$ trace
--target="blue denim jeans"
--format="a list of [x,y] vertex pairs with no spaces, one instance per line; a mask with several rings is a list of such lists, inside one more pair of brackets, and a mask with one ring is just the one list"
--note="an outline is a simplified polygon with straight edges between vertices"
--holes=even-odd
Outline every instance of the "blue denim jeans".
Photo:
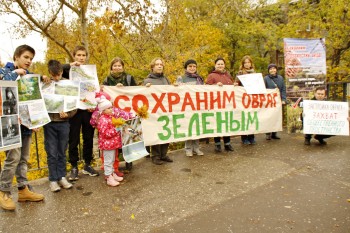
[[6,158],[4,162],[4,166],[1,172],[0,177],[0,191],[9,192],[11,191],[12,184],[14,176],[16,176],[17,184],[18,187],[22,187],[28,185],[27,174],[27,170],[28,168],[27,163],[29,159],[30,153],[30,147],[32,140],[32,135],[22,135],[22,147],[13,149],[6,151]]
[[65,154],[68,144],[70,126],[68,120],[63,122],[50,122],[44,126],[45,148],[47,155],[47,159],[49,174],[49,181],[58,181],[62,179],[62,177],[66,177],[66,154]]

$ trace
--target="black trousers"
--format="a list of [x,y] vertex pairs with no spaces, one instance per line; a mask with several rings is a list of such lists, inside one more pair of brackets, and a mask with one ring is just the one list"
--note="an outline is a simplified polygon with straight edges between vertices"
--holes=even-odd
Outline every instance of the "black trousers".
[[255,139],[255,135],[253,134],[251,135],[242,135],[241,138],[242,142],[245,140],[251,141],[251,140]]
[[[334,135],[314,135],[317,136],[318,139],[324,139],[332,137]],[[305,139],[310,140],[311,140],[312,136],[312,134],[305,134]]]
[[[226,136],[222,137],[224,142],[224,145],[230,144],[230,136]],[[214,139],[215,145],[219,145],[221,140],[221,137],[214,137]]]
[[157,157],[161,158],[166,156],[168,151],[169,143],[164,144],[152,145],[151,148],[152,155],[155,157]]
[[92,114],[93,113],[86,110],[77,109],[78,110],[74,117],[69,119],[70,126],[69,141],[69,161],[73,167],[77,167],[77,162],[78,164],[79,158],[78,145],[80,141],[80,132],[82,129],[83,143],[83,158],[86,165],[90,165],[93,158],[92,154],[93,146],[94,128],[91,126],[90,121]]

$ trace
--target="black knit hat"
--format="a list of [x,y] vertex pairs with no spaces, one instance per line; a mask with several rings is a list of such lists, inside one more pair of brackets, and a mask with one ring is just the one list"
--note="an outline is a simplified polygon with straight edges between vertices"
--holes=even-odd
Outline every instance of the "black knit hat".
[[276,64],[271,63],[271,64],[268,65],[268,72],[272,67],[276,68],[276,71],[278,69]]
[[197,62],[195,60],[191,59],[187,60],[184,64],[184,68],[186,69],[188,65],[193,64],[197,65]]

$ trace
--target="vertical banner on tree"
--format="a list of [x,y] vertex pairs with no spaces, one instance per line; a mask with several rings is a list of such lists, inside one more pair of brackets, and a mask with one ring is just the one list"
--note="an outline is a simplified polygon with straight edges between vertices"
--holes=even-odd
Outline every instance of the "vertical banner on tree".
[[287,93],[287,98],[290,104],[287,108],[288,120],[288,132],[290,133],[301,132],[302,128],[302,124],[300,119],[300,115],[302,111],[299,107],[299,103],[305,99],[309,99],[313,97],[313,91],[316,86],[324,85],[326,78],[326,51],[325,40],[324,38],[316,39],[298,39],[284,38],[284,45],[285,67],[285,73]]
[[282,122],[281,99],[277,90],[267,90],[265,94],[247,94],[244,87],[208,85],[191,85],[169,86],[158,85],[160,86],[142,87],[113,87],[105,86],[104,91],[108,93],[114,101],[114,106],[129,111],[137,112],[139,107],[147,106],[149,117],[141,122],[145,145],[151,145],[217,136],[245,135],[250,134],[282,131]]
[[19,118],[18,92],[17,82],[9,81],[0,81],[0,116],[1,120],[0,123],[1,127],[0,134],[0,151],[3,151],[19,147],[21,147],[21,138]]

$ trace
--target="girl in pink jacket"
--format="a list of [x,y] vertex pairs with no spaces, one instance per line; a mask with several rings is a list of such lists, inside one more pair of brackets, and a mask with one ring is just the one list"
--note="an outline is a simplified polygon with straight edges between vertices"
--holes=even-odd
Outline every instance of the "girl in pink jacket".
[[97,128],[99,133],[98,140],[99,147],[102,152],[104,156],[104,171],[105,177],[107,181],[107,185],[111,186],[115,186],[119,185],[119,182],[123,180],[123,177],[119,177],[114,171],[113,165],[116,157],[118,156],[118,148],[122,147],[121,142],[120,133],[116,129],[112,122],[113,112],[113,108],[112,103],[103,96],[96,99],[97,100],[100,116],[98,120]]

